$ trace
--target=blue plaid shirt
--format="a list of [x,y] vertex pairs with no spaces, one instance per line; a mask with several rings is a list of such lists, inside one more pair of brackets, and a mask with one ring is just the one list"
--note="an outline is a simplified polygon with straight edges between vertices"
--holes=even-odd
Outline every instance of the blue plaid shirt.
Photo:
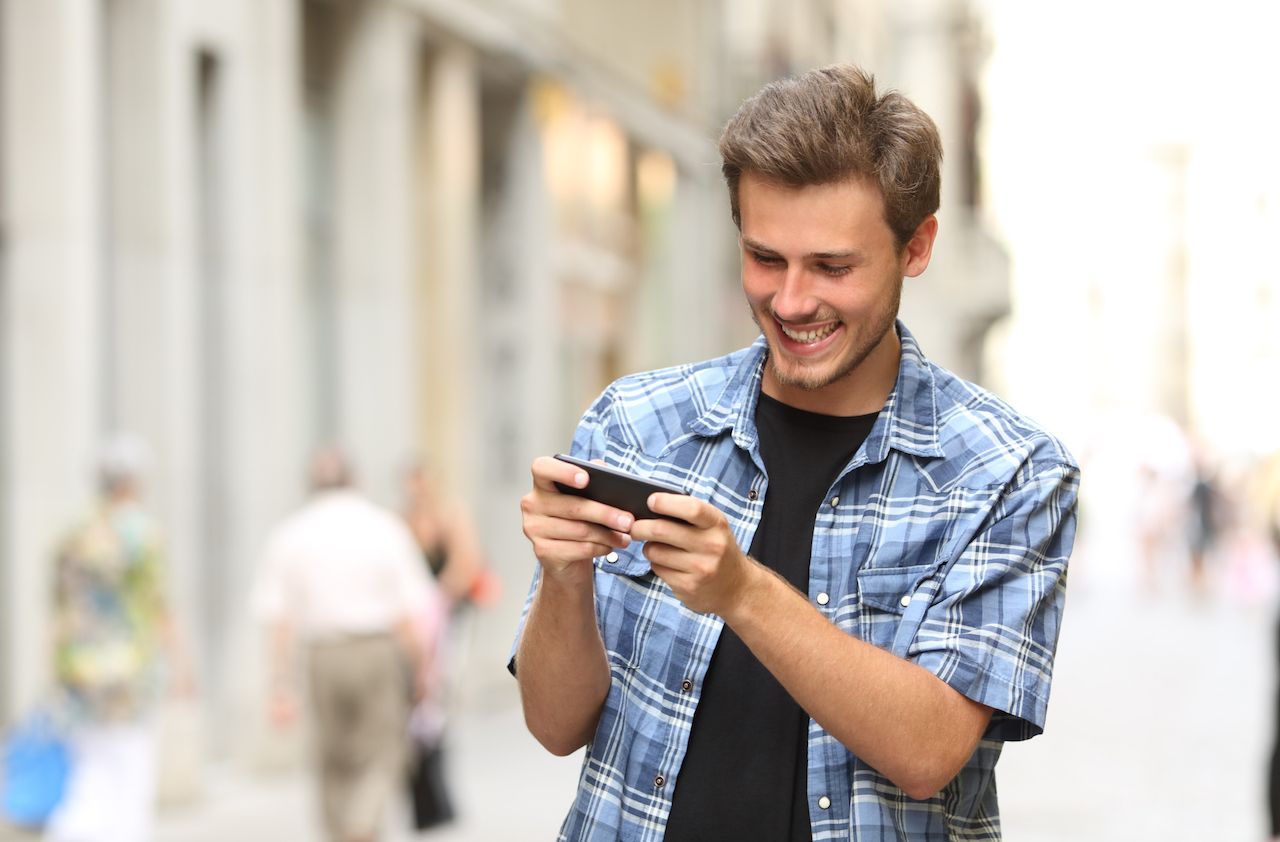
[[[812,604],[841,629],[925,667],[958,692],[997,711],[977,750],[955,779],[930,800],[914,801],[810,719],[808,738],[809,813],[814,840],[992,840],[1001,838],[993,770],[1004,741],[1031,738],[1043,729],[1064,599],[1066,566],[1075,531],[1078,467],[1063,445],[989,393],[928,362],[901,322],[902,355],[896,385],[864,443],[834,482],[815,518],[808,591]],[[690,611],[653,572],[637,541],[625,549],[595,560],[595,603],[612,679],[594,739],[587,749],[576,799],[560,833],[560,840],[661,840],[702,687],[723,623],[719,617]],[[629,376],[616,381],[589,407],[574,437],[573,453],[686,488],[724,511],[741,548],[749,548],[769,492],[754,420],[767,348],[762,337],[747,349],[707,362]]]

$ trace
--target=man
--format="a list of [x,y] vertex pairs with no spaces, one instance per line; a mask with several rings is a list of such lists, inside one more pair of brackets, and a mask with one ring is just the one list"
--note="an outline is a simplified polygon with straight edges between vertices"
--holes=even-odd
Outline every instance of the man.
[[290,667],[294,641],[299,636],[305,644],[306,670],[314,720],[325,826],[330,839],[340,842],[376,840],[387,802],[400,791],[406,770],[406,750],[412,686],[419,687],[421,665],[414,622],[429,606],[433,590],[410,531],[399,516],[370,502],[354,491],[348,462],[339,450],[326,446],[314,455],[311,472],[312,501],[278,527],[268,542],[262,576],[254,596],[256,613],[271,626],[271,717],[278,726],[294,720],[297,708],[294,672]]
[[1005,740],[1031,738],[1043,728],[1075,516],[1078,467],[1060,444],[988,393],[931,364],[896,316],[903,281],[927,268],[938,227],[940,141],[931,119],[899,94],[877,95],[871,77],[852,67],[829,67],[765,87],[732,117],[719,142],[733,216],[740,229],[743,289],[762,336],[749,348],[717,360],[622,378],[591,405],[574,436],[572,452],[685,488],[689,495],[654,494],[648,505],[669,519],[640,520],[596,502],[558,493],[553,482],[583,487],[587,476],[561,460],[535,459],[532,491],[522,499],[523,524],[539,563],[513,659],[529,729],[558,755],[587,746],[580,788],[560,838],[576,840],[999,839],[993,767]]
[[142,503],[143,483],[151,462],[150,449],[143,440],[127,433],[111,436],[99,457],[100,501],[70,532],[59,546],[56,562],[53,624],[56,680],[72,724],[73,762],[65,797],[50,818],[44,837],[51,842],[142,841],[152,838],[157,784],[155,722],[167,672],[174,690],[188,695],[194,689],[191,667],[169,608],[165,552],[160,525]]

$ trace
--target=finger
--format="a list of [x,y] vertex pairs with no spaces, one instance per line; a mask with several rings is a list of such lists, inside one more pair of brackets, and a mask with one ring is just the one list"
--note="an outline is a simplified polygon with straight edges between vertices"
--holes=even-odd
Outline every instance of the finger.
[[697,539],[698,529],[687,524],[662,518],[636,520],[629,533],[634,540],[667,545],[685,550],[692,550]]
[[544,566],[559,566],[580,563],[587,563],[595,558],[608,555],[616,547],[590,542],[552,542],[535,544],[535,555]]
[[[669,557],[659,554],[659,561],[649,557],[651,568],[654,574],[678,594],[686,593],[693,584],[689,572],[678,567],[663,562],[667,560],[672,560],[675,556]],[[655,545],[646,545],[646,556],[649,556],[648,547]]]
[[624,533],[629,532],[635,518],[629,512],[583,497],[565,494],[555,489],[544,489],[536,485],[534,490],[521,499],[522,512],[526,519],[541,516],[588,522]]
[[723,517],[719,510],[706,501],[687,495],[658,492],[650,495],[647,502],[650,509],[656,513],[676,518],[696,527],[705,529],[715,526]]
[[589,476],[586,471],[572,464],[553,457],[541,456],[535,459],[530,467],[535,487],[551,492],[556,490],[555,483],[559,482],[564,485],[576,488],[585,488],[589,481]]
[[654,541],[649,541],[642,546],[642,553],[649,561],[655,573],[662,577],[663,572],[670,574],[688,572],[681,561],[688,558],[688,553],[670,545]]
[[636,519],[628,512],[587,498],[551,492],[554,496],[545,501],[544,513],[550,516],[568,520],[582,521],[600,525],[609,529],[625,533],[629,532]]
[[607,548],[627,546],[631,540],[627,534],[581,519],[570,519],[541,515],[525,518],[524,530],[527,537],[534,542],[544,541],[578,543],[593,543]]

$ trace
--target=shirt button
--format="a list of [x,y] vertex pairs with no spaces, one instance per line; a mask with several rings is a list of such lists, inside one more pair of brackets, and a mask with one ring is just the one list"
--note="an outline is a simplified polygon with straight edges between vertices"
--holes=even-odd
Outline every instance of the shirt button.
[[817,594],[816,600],[819,605],[827,605],[829,601],[829,595],[824,592]]
[[839,497],[835,495],[830,501],[830,506],[833,508],[837,507],[839,502]]
[[666,781],[664,775],[658,774],[654,779],[654,786],[657,788],[662,788],[665,784]]
[[612,563],[616,563],[619,557],[616,552],[610,552],[605,557],[607,562]]
[[686,692],[689,692],[692,688],[693,685],[691,680],[685,678],[681,683],[681,689]]
[[818,799],[818,805],[821,809],[825,810],[830,808],[831,804],[830,798],[824,795]]
[[755,501],[758,497],[758,493],[756,489],[753,488],[749,490],[748,495],[748,500]]
[[904,594],[900,601],[900,605],[905,608],[910,604],[911,600],[911,594]]

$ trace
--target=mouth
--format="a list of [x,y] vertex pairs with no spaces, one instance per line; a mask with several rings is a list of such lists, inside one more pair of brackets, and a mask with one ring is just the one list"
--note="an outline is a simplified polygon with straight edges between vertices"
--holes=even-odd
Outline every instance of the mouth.
[[805,346],[815,346],[835,333],[842,324],[838,321],[834,321],[830,323],[813,328],[805,329],[796,329],[787,326],[775,318],[775,322],[783,335],[794,343]]

